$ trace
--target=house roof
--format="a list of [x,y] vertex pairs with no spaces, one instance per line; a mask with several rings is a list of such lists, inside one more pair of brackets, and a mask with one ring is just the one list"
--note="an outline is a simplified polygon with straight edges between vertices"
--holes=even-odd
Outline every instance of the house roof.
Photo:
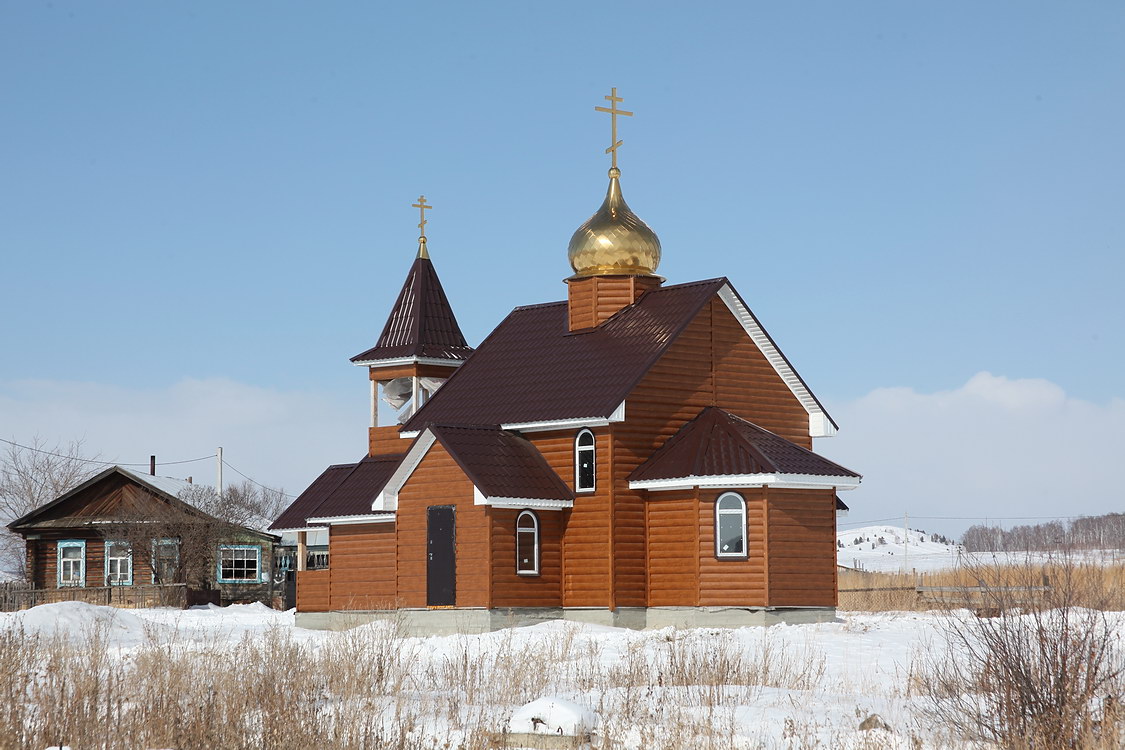
[[309,528],[309,518],[329,518],[371,514],[373,500],[380,492],[404,456],[398,454],[367,457],[356,463],[330,466],[293,502],[271,526],[271,530],[288,530]]
[[575,494],[550,466],[533,444],[521,436],[494,426],[473,426],[433,425],[429,429],[442,444],[481,493],[488,497],[574,501]]
[[727,283],[723,278],[653,289],[596,328],[575,332],[568,331],[566,301],[517,308],[504,319],[469,359],[403,427],[404,432],[419,431],[429,424],[516,424],[558,420],[609,417],[681,331],[688,325],[702,307]]
[[860,475],[778,435],[717,407],[708,407],[686,424],[645,462],[635,469],[629,477],[630,482],[718,476],[773,474],[835,477],[858,479]]
[[375,346],[351,358],[352,363],[360,364],[387,359],[418,358],[464,360],[474,351],[466,342],[432,263],[428,257],[420,257],[415,260]]
[[[198,496],[191,490],[202,490],[211,495],[210,488],[176,478],[150,475],[119,466],[111,466],[52,501],[9,523],[8,528],[29,528],[41,523],[40,519],[51,510],[83,491],[115,474],[121,475],[174,505],[191,508],[195,512],[210,516],[205,508],[198,507],[192,500],[206,497],[202,492]],[[266,532],[270,520],[258,517],[250,520],[243,528],[258,533]],[[49,523],[54,526],[63,527],[68,525],[57,520]]]

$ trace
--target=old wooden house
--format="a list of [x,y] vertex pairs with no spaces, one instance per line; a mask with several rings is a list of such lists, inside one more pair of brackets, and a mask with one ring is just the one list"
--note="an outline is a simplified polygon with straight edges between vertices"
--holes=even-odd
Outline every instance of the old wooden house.
[[[673,624],[744,624],[831,618],[836,604],[836,512],[844,507],[836,493],[858,486],[860,475],[812,452],[814,438],[833,436],[838,426],[726,277],[671,285],[655,273],[662,253],[657,235],[624,203],[616,165],[603,204],[569,241],[571,268],[564,301],[517,308],[474,350],[468,346],[433,266],[423,232],[416,258],[376,345],[352,359],[371,378],[371,421],[367,453],[359,461],[331,466],[272,524],[275,531],[329,530],[329,566],[297,573],[298,624],[333,628],[393,609],[419,630],[481,630],[545,618],[564,618],[640,627]],[[378,425],[379,397],[401,410],[399,424]]]
[[274,547],[281,538],[264,530],[269,522],[254,523],[253,513],[238,516],[238,524],[231,518],[215,517],[214,491],[182,480],[137,472],[114,465],[51,502],[10,523],[7,527],[25,539],[27,574],[34,592],[34,603],[72,599],[127,606],[198,603],[271,602],[275,593],[270,571]]

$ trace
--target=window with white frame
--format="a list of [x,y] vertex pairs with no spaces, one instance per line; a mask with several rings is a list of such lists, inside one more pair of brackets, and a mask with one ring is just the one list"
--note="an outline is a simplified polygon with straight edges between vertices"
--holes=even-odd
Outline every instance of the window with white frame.
[[578,433],[575,443],[575,490],[581,492],[595,490],[596,473],[595,458],[595,439],[593,433],[587,428]]
[[219,550],[219,560],[218,583],[235,583],[258,582],[260,578],[261,547],[249,545],[220,545]]
[[539,522],[535,513],[526,509],[518,515],[516,523],[516,571],[518,575],[531,576],[539,575],[540,540],[539,533]]
[[126,542],[106,540],[105,545],[105,577],[107,585],[132,585],[132,553],[131,548]]
[[81,587],[85,585],[85,560],[86,542],[82,540],[60,540],[57,545],[57,583],[58,587],[71,586]]
[[747,517],[745,500],[738,493],[729,492],[720,495],[715,504],[715,554],[717,558],[736,559],[747,559]]

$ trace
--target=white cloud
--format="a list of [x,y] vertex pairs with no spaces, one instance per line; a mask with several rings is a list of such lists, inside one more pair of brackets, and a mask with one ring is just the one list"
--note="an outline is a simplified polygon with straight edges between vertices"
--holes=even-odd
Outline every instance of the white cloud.
[[[860,489],[843,495],[853,509],[848,521],[900,516],[907,510],[921,528],[958,534],[973,521],[919,519],[923,516],[1011,517],[1092,514],[1125,510],[1125,483],[1117,476],[1125,453],[1125,399],[1098,405],[1068,396],[1059,386],[1045,380],[1008,378],[980,372],[958,389],[926,394],[907,388],[880,388],[857,400],[829,407],[842,428],[839,437],[817,440],[815,450],[865,475]],[[136,390],[92,383],[57,381],[0,382],[0,437],[26,442],[37,435],[52,443],[84,438],[88,449],[114,461],[143,462],[154,452],[162,462],[210,455],[221,444],[230,463],[257,480],[298,494],[328,464],[357,460],[365,453],[367,406],[363,385],[336,398],[322,393],[276,391],[223,379],[184,380],[165,388]],[[160,473],[213,483],[214,461],[164,467]],[[239,479],[228,470],[227,481]]]
[[[880,388],[857,400],[830,407],[841,428],[839,437],[818,441],[815,450],[865,475],[862,486],[843,497],[853,509],[848,521],[912,515],[911,526],[959,534],[972,520],[912,520],[925,516],[945,516],[1002,518],[1089,515],[1125,510],[1125,486],[1119,476],[1125,454],[1125,400],[1114,398],[1104,406],[1068,396],[1060,386],[1042,379],[1011,379],[981,371],[955,390],[926,394],[907,388]],[[1028,521],[1005,520],[1007,526]]]
[[[366,453],[366,404],[362,390],[341,400],[317,393],[276,391],[222,379],[186,379],[165,388],[135,390],[94,383],[59,381],[21,381],[0,383],[0,437],[27,444],[35,435],[51,444],[83,438],[88,453],[100,453],[106,461],[147,462],[149,454],[156,454],[159,462],[189,459],[212,454],[222,445],[226,461],[257,481],[297,494],[329,464],[357,460]],[[196,482],[215,483],[215,461],[210,461],[163,467],[157,473],[180,477],[193,476]],[[227,469],[224,482],[241,481],[241,477]]]

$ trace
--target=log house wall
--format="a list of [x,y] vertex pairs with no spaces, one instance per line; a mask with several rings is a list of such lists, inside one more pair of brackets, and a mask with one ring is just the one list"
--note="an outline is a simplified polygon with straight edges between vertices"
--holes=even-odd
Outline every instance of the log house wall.
[[768,569],[769,601],[770,606],[836,606],[837,600],[835,493],[831,490],[808,490],[770,489],[768,493],[769,513]]
[[557,607],[562,605],[561,579],[562,575],[562,512],[553,510],[534,510],[539,520],[540,546],[540,576],[521,576],[516,573],[516,520],[521,511],[513,509],[488,508],[490,528],[492,593],[491,606],[495,608],[536,607]]
[[[734,490],[745,499],[747,506],[747,560],[720,559],[715,556],[715,502],[726,490],[708,490],[699,493],[698,514],[700,576],[699,585],[699,606],[766,606],[772,604],[768,599],[768,575],[767,561],[771,540],[766,524],[766,491],[761,489]],[[835,565],[834,548],[831,564]]]
[[374,523],[353,525],[332,525],[329,532],[330,575],[329,603],[332,610],[392,609],[397,606],[396,552],[395,523]]
[[402,607],[427,607],[427,508],[431,506],[454,506],[456,591],[456,607],[488,607],[490,599],[488,518],[484,508],[474,505],[473,485],[438,440],[433,445],[399,493],[396,520],[397,532],[397,593]]

